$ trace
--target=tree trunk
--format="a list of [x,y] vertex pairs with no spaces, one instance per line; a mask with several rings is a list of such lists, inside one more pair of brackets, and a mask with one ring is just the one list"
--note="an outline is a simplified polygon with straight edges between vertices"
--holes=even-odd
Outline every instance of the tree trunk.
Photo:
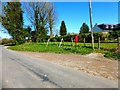
[[50,38],[54,37],[53,36],[52,27],[52,21],[50,21]]
[[52,32],[52,28],[50,26],[50,38],[54,37],[53,36]]
[[98,48],[100,51],[100,37],[98,37]]

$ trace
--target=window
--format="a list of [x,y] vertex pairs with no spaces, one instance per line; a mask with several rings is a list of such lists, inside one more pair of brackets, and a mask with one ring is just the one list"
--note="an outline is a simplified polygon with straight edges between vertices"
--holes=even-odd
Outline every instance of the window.
[[111,27],[112,30],[114,28],[112,24]]
[[107,30],[109,27],[107,24],[106,26]]

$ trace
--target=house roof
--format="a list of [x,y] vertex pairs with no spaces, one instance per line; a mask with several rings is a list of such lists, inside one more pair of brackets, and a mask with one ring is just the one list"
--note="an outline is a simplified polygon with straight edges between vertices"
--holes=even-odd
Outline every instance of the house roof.
[[120,30],[120,24],[99,24],[98,27],[104,30]]

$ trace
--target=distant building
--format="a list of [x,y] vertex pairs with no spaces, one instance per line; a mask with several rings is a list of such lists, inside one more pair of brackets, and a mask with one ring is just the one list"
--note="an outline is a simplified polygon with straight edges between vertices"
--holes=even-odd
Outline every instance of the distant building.
[[93,28],[94,32],[101,32],[105,33],[112,32],[114,30],[120,30],[120,24],[98,24],[100,25],[95,24],[95,26]]

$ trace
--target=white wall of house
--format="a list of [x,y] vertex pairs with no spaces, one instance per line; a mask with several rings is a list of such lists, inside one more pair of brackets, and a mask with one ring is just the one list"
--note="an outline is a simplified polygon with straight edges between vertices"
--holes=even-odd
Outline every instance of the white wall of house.
[[98,27],[97,24],[93,27],[94,32],[97,32],[95,33],[99,32],[108,33],[110,31],[108,30],[104,30]]
[[96,25],[95,24],[93,28],[94,32],[103,32],[103,30],[98,27],[97,24]]

